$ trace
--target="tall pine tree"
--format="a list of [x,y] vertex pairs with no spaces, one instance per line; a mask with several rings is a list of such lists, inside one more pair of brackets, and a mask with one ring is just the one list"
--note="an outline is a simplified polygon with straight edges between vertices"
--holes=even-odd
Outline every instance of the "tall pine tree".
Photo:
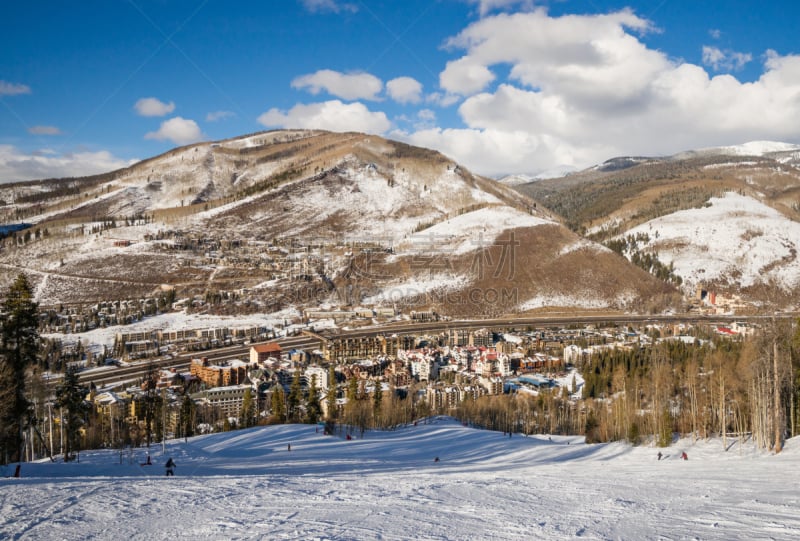
[[281,384],[277,383],[274,387],[272,393],[271,406],[273,423],[284,423],[286,420],[286,416],[285,393]]
[[374,383],[373,406],[373,420],[374,426],[379,427],[383,425],[381,425],[382,413],[382,399],[383,397],[382,384],[380,380],[377,377]]
[[316,424],[321,416],[321,408],[319,392],[317,388],[316,375],[312,375],[308,394],[306,410],[306,422],[310,424]]
[[185,439],[194,435],[195,405],[194,402],[188,394],[186,394],[183,399],[180,411],[180,426]]
[[25,374],[28,367],[36,363],[39,341],[37,314],[38,306],[33,300],[32,290],[25,274],[20,274],[12,284],[3,305],[2,322],[2,343],[0,343],[0,388],[4,390],[0,395],[0,461],[4,463],[19,461],[23,458],[22,444],[23,440],[22,434],[27,424],[29,413],[29,405],[25,392]]
[[335,368],[332,363],[329,368],[329,382],[328,389],[326,393],[327,420],[331,422],[335,420],[337,416],[336,398],[337,388],[337,382],[335,372]]
[[240,428],[248,428],[254,426],[256,421],[255,415],[256,411],[256,407],[251,388],[247,388],[245,392],[239,418],[239,424]]
[[303,394],[300,377],[300,369],[295,369],[288,398],[288,414],[290,422],[296,422],[298,419],[299,408],[303,398]]
[[56,390],[57,405],[62,409],[63,424],[62,428],[65,443],[64,452],[64,461],[69,461],[80,448],[80,429],[83,424],[88,407],[85,398],[88,392],[87,388],[79,383],[77,367],[72,366],[67,369],[62,382]]

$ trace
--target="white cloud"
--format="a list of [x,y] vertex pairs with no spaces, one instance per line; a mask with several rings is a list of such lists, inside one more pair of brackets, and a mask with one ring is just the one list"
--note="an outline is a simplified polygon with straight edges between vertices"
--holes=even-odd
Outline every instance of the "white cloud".
[[[446,42],[448,47],[467,49],[467,55],[448,63],[440,78],[441,87],[452,93],[470,95],[484,90],[496,77],[489,67],[496,65],[512,65],[510,78],[528,86],[544,90],[565,91],[576,94],[592,94],[593,100],[599,90],[610,96],[618,95],[620,87],[642,88],[651,81],[651,77],[670,63],[661,52],[650,50],[634,36],[625,31],[647,32],[651,27],[650,23],[627,10],[605,15],[550,17],[545,10],[539,9],[532,13],[504,14],[480,20]],[[620,81],[621,77],[633,78],[629,81]]]
[[413,78],[404,76],[393,79],[386,83],[386,90],[390,98],[399,103],[404,104],[413,103],[415,104],[420,102],[422,98],[422,84]]
[[106,172],[129,166],[139,160],[124,160],[114,156],[109,151],[65,153],[60,154],[48,149],[31,153],[25,153],[10,145],[0,145],[0,183],[49,178],[75,177],[84,176]]
[[361,99],[378,100],[378,94],[383,90],[383,83],[379,78],[364,72],[347,74],[328,69],[324,69],[311,74],[304,75],[296,78],[292,81],[291,86],[297,89],[307,89],[311,94],[316,95],[323,91],[340,98],[347,100],[357,100]]
[[26,85],[17,83],[13,83],[2,80],[0,80],[0,96],[7,96],[23,94],[30,94],[31,92],[30,88]]
[[147,133],[144,139],[152,139],[161,141],[168,140],[179,145],[184,145],[200,141],[205,138],[199,127],[195,121],[179,117],[175,117],[161,123],[159,130]]
[[419,119],[427,121],[433,121],[437,118],[435,112],[429,109],[421,109],[417,115]]
[[258,117],[258,122],[267,127],[318,129],[340,132],[351,131],[380,134],[385,132],[390,128],[391,124],[383,112],[372,112],[364,105],[358,102],[346,104],[338,100],[325,101],[327,102],[308,104],[297,104],[287,112],[273,108]]
[[490,12],[498,10],[505,10],[513,7],[522,10],[529,10],[533,9],[536,3],[534,0],[466,0],[471,4],[477,4],[480,15],[484,16]]
[[228,119],[236,116],[235,112],[229,111],[216,111],[210,112],[206,115],[206,122],[215,122]]
[[335,13],[346,12],[355,13],[359,10],[356,4],[345,2],[340,2],[337,0],[299,0],[306,10],[312,13],[326,13],[324,12]]
[[702,59],[704,64],[710,67],[715,71],[736,71],[740,70],[748,63],[752,60],[752,55],[748,53],[741,53],[729,50],[722,50],[716,47],[710,46],[703,46],[702,51]]
[[708,32],[710,37],[714,39],[720,39],[722,35],[722,31],[718,29],[710,29]]
[[135,109],[140,116],[155,117],[164,116],[173,112],[175,108],[174,102],[165,103],[153,97],[152,97],[138,99],[134,106]]
[[495,75],[483,64],[467,57],[448,62],[446,68],[440,75],[440,86],[450,93],[466,95],[475,93],[482,90],[495,79]]
[[454,94],[437,92],[433,92],[425,97],[425,101],[428,103],[432,103],[441,107],[448,107],[457,103],[461,100],[461,96]]
[[39,125],[28,128],[28,133],[35,135],[59,135],[62,133],[60,129],[54,126],[49,126]]
[[[551,17],[542,9],[529,13],[501,14],[476,21],[446,43],[451,50],[463,50],[462,56],[448,63],[439,77],[444,93],[427,97],[433,103],[458,93],[465,97],[458,110],[465,127],[461,129],[425,129],[412,133],[395,132],[411,142],[436,148],[483,174],[534,173],[561,166],[585,167],[617,155],[663,155],[693,148],[733,144],[762,139],[800,141],[800,55],[782,56],[770,50],[765,54],[761,78],[745,83],[728,74],[714,75],[701,66],[674,60],[661,51],[648,48],[638,35],[653,30],[650,22],[627,10],[601,15]],[[725,61],[734,69],[750,60],[746,54],[709,51],[709,59],[721,67]],[[507,71],[507,79],[498,78]]]
[[436,114],[433,110],[429,109],[420,109],[417,114],[417,120],[414,125],[416,130],[424,130],[433,128],[436,120]]
[[392,135],[416,145],[438,150],[474,171],[483,174],[496,175],[553,169],[560,166],[573,166],[577,163],[595,163],[599,156],[606,157],[611,156],[612,148],[604,145],[582,146],[571,145],[568,141],[560,140],[547,135],[540,135],[522,130],[511,131],[492,129],[447,129],[434,128],[409,133],[393,132]]
[[[395,124],[408,125],[412,126],[415,131],[421,131],[435,129],[437,116],[433,110],[429,109],[420,109],[415,115],[411,116],[403,114],[394,118]],[[405,140],[409,136],[407,132],[401,129],[397,129],[393,131]]]

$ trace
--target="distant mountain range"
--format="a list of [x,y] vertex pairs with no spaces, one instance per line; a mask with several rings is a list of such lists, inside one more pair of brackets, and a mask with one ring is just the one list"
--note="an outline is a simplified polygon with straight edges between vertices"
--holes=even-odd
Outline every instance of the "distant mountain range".
[[[797,146],[763,143],[698,151],[668,158],[617,158],[593,168],[554,179],[497,181],[475,175],[439,153],[370,135],[309,130],[282,130],[186,146],[111,173],[83,178],[34,181],[0,186],[2,224],[31,223],[31,227],[7,237],[0,250],[0,286],[24,269],[36,286],[37,300],[45,306],[152,297],[173,288],[178,298],[203,300],[220,312],[276,311],[289,306],[386,306],[458,316],[501,315],[553,308],[652,311],[685,308],[680,296],[699,284],[756,296],[767,278],[780,287],[786,299],[797,290],[796,258],[800,184]],[[662,265],[642,265],[643,254],[655,255]],[[619,243],[628,235],[639,236],[635,246]],[[716,228],[699,227],[711,215]]]

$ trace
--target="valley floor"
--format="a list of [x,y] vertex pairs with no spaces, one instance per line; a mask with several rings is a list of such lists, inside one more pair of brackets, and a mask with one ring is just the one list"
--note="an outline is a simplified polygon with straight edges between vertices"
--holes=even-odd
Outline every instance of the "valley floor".
[[[463,539],[800,539],[800,497],[796,485],[800,462],[800,440],[790,440],[782,454],[774,455],[734,444],[725,453],[721,441],[677,442],[658,462],[655,447],[615,444],[585,445],[582,438],[508,435],[465,427],[445,417],[394,431],[366,433],[364,439],[325,436],[310,425],[273,426],[167,442],[166,453],[177,461],[176,478],[165,478],[161,445],[151,447],[153,466],[143,466],[145,449],[121,456],[118,451],[81,452],[79,463],[23,463],[21,479],[0,478],[0,538],[21,540],[138,539],[308,539],[354,540]],[[688,452],[689,461],[679,459],[682,451]]]

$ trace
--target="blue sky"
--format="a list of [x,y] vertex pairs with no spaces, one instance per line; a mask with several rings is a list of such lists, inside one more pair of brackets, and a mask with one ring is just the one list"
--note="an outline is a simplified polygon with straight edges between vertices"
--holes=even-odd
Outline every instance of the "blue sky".
[[483,174],[532,173],[564,167],[584,167],[619,154],[664,154],[686,149],[766,139],[800,143],[800,48],[793,36],[800,9],[796,2],[645,0],[638,1],[570,0],[543,2],[527,0],[276,0],[257,2],[134,0],[7,2],[0,27],[0,181],[92,173],[115,168],[194,141],[225,138],[266,129],[300,127],[366,131],[438,149]]

